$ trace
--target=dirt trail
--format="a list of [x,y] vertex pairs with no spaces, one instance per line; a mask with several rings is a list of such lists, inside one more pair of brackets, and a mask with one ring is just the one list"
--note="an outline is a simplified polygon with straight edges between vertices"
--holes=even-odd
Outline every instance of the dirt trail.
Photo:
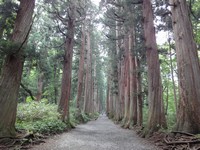
[[155,147],[147,141],[144,139],[138,137],[134,131],[122,129],[120,126],[116,125],[111,121],[104,115],[102,115],[95,121],[91,121],[87,124],[79,125],[76,128],[69,132],[61,135],[55,136],[52,138],[47,140],[46,143],[36,146],[31,150],[159,150],[159,149]]

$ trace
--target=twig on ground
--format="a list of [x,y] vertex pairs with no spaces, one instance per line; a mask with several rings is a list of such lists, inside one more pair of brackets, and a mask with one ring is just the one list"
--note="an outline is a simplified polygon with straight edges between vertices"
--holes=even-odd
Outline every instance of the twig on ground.
[[177,133],[186,135],[191,136],[195,136],[195,135],[187,132],[177,131],[172,131],[171,133],[179,134]]

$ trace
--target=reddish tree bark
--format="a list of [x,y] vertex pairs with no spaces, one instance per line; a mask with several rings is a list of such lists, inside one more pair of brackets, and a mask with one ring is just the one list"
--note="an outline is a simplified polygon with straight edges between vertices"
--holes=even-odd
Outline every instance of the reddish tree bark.
[[120,59],[122,59],[120,62],[120,86],[119,84],[120,90],[119,89],[120,97],[120,107],[121,107],[120,109],[122,117],[124,117],[125,109],[125,103],[124,105],[125,101],[125,59],[124,57]]
[[129,37],[129,62],[130,66],[129,64],[130,70],[130,110],[129,123],[128,123],[130,127],[137,124],[137,91],[136,74],[136,69],[135,58],[133,50],[134,45],[133,42],[134,41],[133,38],[134,34],[133,36],[133,31],[131,32],[130,30]]
[[143,120],[143,109],[142,111],[143,106],[142,91],[141,86],[142,88],[142,86],[141,72],[139,71],[140,69],[140,61],[137,57],[136,59],[136,63],[137,73],[137,124],[138,126],[142,126]]
[[194,38],[192,26],[190,18],[189,9],[186,0],[170,0],[171,7],[172,11],[172,17],[173,29],[175,38],[175,42],[177,57],[178,76],[179,82],[180,97],[179,104],[177,112],[177,123],[176,128],[178,131],[182,131],[192,133],[200,133],[200,108],[199,110],[200,102],[200,66],[199,61],[196,44]]
[[108,81],[110,81],[109,77],[109,73],[108,72],[107,83],[107,92],[106,105],[106,113],[108,117],[110,113],[110,101],[109,103],[110,99],[109,101],[110,89],[110,82]]
[[129,45],[128,34],[126,34],[125,37],[124,41],[125,45],[124,43],[125,53],[125,76],[124,74],[125,81],[124,79],[125,85],[125,100],[124,107],[125,105],[124,112],[124,119],[123,123],[124,127],[125,128],[129,127],[128,120],[130,116],[130,72],[129,74],[130,70],[129,55]]
[[151,2],[151,0],[146,0],[144,1],[143,2],[143,9],[144,25],[145,43],[146,49],[146,53],[148,72],[147,70],[148,76],[148,94],[149,110],[147,128],[147,134],[150,134],[157,131],[162,127],[166,128],[166,121],[164,111],[164,106],[162,98],[162,89],[160,71],[159,57],[158,54],[156,40],[153,16],[153,12]]
[[68,22],[67,26],[68,32],[65,41],[65,46],[64,44],[65,51],[63,65],[63,70],[61,88],[61,98],[60,98],[58,110],[62,116],[62,120],[65,121],[65,120],[69,121],[69,105],[71,89],[71,82],[72,66],[73,48],[74,44],[74,40],[75,24],[75,14],[76,8],[74,3],[72,2],[69,7],[70,7],[70,12],[68,12],[70,15],[69,19],[68,17]]
[[80,58],[79,63],[78,78],[78,82],[77,93],[77,97],[76,104],[77,102],[78,115],[80,115],[81,111],[80,104],[81,106],[82,95],[83,85],[84,69],[84,64],[85,60],[84,62],[85,52],[85,26],[83,23],[82,32],[82,41],[81,45]]
[[[110,111],[109,111],[110,113],[109,113],[109,118],[113,118],[113,114],[115,114],[113,113],[114,112],[114,108],[113,108],[113,96],[111,92],[111,89],[110,89],[110,92],[109,92],[109,103],[110,105],[109,105],[110,106],[109,109]],[[111,88],[111,87],[110,87]]]
[[87,40],[87,61],[86,72],[85,87],[84,102],[84,109],[83,111],[88,114],[92,112],[92,108],[90,107],[93,107],[91,96],[92,84],[92,67],[91,69],[92,65],[91,67],[92,62],[91,62],[92,60],[91,49],[90,45],[91,47],[90,35],[89,31],[86,32]]
[[11,41],[20,45],[19,47],[16,47],[16,51],[11,54],[7,55],[2,69],[2,73],[0,81],[0,134],[0,138],[5,137],[13,137],[16,135],[15,128],[16,115],[17,105],[17,101],[19,90],[20,85],[24,62],[23,49],[27,42],[27,40],[31,27],[32,17],[35,5],[35,0],[20,0],[20,6],[17,15]]

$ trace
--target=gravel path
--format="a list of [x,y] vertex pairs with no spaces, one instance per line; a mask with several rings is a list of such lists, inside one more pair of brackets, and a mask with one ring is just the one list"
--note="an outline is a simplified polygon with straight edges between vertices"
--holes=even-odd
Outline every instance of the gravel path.
[[116,125],[106,117],[107,116],[102,115],[95,121],[91,121],[87,124],[79,125],[76,128],[69,132],[64,134],[55,136],[47,140],[46,143],[35,146],[32,150],[159,150],[159,149],[155,147],[147,141],[137,136],[135,132],[131,130],[126,130],[121,128],[120,126]]

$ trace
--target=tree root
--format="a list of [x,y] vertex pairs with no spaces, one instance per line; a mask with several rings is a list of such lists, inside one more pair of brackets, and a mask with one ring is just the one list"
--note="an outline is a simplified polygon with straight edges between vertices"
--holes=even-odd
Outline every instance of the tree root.
[[47,138],[46,137],[40,134],[37,134],[27,133],[22,135],[23,134],[16,136],[18,137],[12,138],[0,138],[0,149],[6,149],[4,150],[11,148],[23,149],[27,149],[30,148],[31,145],[34,145],[46,142],[43,139]]
[[1,140],[0,138],[0,147],[13,147],[11,146],[15,145],[16,141],[15,139],[6,138],[2,138]]
[[195,135],[187,132],[177,131],[173,131],[170,133],[179,134],[177,133],[189,136],[195,136]]
[[163,138],[163,142],[167,145],[165,146],[168,147],[168,149],[183,150],[200,150],[200,139],[196,138],[195,135],[193,135],[189,133],[190,134],[183,132],[176,132],[174,133],[179,133],[183,135],[181,136],[176,136],[172,138],[168,138],[170,137],[167,135]]
[[200,137],[199,139],[196,135],[185,132],[174,131],[176,132],[167,133],[169,134],[162,132],[158,132],[153,134],[152,137],[151,137],[148,139],[156,144],[156,146],[157,146],[164,150],[200,150]]
[[165,138],[164,137],[164,142],[169,145],[173,145],[184,144],[189,144],[194,143],[192,144],[196,143],[200,143],[200,140],[186,141],[169,141]]

